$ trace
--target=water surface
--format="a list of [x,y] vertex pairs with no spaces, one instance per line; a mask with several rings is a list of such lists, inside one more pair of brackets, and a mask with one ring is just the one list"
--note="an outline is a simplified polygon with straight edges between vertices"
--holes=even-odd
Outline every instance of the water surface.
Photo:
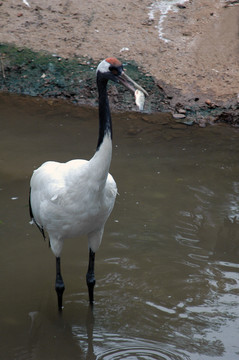
[[119,194],[112,214],[106,225],[103,242],[96,256],[96,271],[95,304],[93,311],[89,308],[85,276],[87,268],[87,238],[65,241],[62,259],[62,270],[66,288],[64,296],[64,310],[61,317],[58,313],[54,288],[55,272],[55,259],[39,231],[29,224],[28,205],[29,180],[33,170],[46,160],[64,161],[78,157],[88,159],[93,155],[97,140],[97,110],[60,103],[5,95],[1,95],[0,102],[1,125],[0,134],[0,242],[1,246],[0,259],[1,268],[0,285],[0,347],[1,359],[38,359],[91,359],[111,360],[116,359],[184,359],[199,360],[218,359],[229,360],[236,359],[239,354],[238,336],[239,328],[239,167],[238,162],[239,130],[220,126],[198,129],[168,122],[168,115],[151,115],[136,113],[113,115],[114,145],[111,172],[117,182]]

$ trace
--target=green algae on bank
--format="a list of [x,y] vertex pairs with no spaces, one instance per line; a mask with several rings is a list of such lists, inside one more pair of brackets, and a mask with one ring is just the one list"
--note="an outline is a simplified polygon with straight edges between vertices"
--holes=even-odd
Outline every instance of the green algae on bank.
[[[35,52],[27,48],[17,48],[16,46],[8,44],[0,44],[0,91],[33,96],[41,96],[47,98],[55,98],[66,99],[76,104],[85,104],[93,106],[97,106],[98,97],[95,76],[96,69],[98,64],[95,60],[83,57],[72,58],[70,59],[61,57],[56,54],[52,54],[45,52]],[[182,123],[189,126],[197,123],[203,127],[210,123],[221,122],[226,123],[232,126],[239,126],[239,101],[212,106],[210,102],[200,101],[192,96],[183,100],[181,95],[178,89],[170,88],[162,82],[157,81],[149,74],[145,74],[135,62],[120,59],[123,63],[128,75],[145,88],[149,94],[146,103],[144,111],[149,113],[156,112],[170,112],[174,115],[176,123]],[[111,106],[114,111],[122,110],[138,110],[132,99],[132,95],[122,87],[113,85],[109,86],[109,91]]]
[[[97,91],[95,78],[95,74],[98,63],[93,60],[85,57],[69,59],[63,58],[55,54],[51,54],[43,52],[38,53],[26,48],[19,49],[14,46],[5,44],[0,44],[0,58],[1,64],[0,91],[4,91],[33,96],[39,96],[68,99],[75,103],[96,105],[97,97]],[[140,72],[138,67],[135,63],[129,62],[125,63],[123,59],[121,59],[129,75],[136,81],[142,84],[152,94],[151,98],[157,97],[158,101],[156,106],[156,101],[152,99],[149,111],[153,111],[164,110],[160,101],[163,99],[163,93],[155,84],[153,78]],[[132,96],[121,87],[117,87],[117,97],[121,96],[120,100],[124,101],[124,109],[132,109]],[[120,110],[121,106],[121,101],[117,100],[112,89],[110,89],[111,96],[114,108]]]
[[86,83],[90,81],[92,76],[90,73],[89,67],[85,59],[78,60],[74,59],[70,60],[61,58],[56,55],[52,55],[41,52],[37,53],[29,49],[24,48],[20,49],[9,45],[0,45],[2,76],[0,79],[0,84],[1,90],[33,96],[56,97],[62,96],[60,97],[74,98],[76,96],[81,96],[81,90],[85,88]]

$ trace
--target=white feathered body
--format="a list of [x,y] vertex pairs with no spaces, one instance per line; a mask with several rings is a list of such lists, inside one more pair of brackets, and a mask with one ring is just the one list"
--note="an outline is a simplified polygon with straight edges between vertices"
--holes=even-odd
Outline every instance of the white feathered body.
[[101,242],[105,223],[112,211],[117,193],[117,189],[116,184],[112,176],[108,173],[111,159],[112,147],[112,143],[110,137],[106,136],[100,148],[90,161],[76,159],[65,163],[49,161],[44,164],[34,171],[31,181],[31,206],[35,222],[46,231],[49,235],[52,250],[55,256],[60,256],[64,239],[76,237],[83,235],[88,235],[89,245],[94,252],[97,250]]

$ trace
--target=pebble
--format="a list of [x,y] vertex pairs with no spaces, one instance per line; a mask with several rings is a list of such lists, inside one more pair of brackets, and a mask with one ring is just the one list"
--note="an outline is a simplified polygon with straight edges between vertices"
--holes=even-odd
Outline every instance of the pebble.
[[183,113],[174,113],[173,116],[173,118],[178,119],[183,119],[187,116]]
[[206,105],[207,105],[211,108],[215,108],[216,106],[215,102],[214,104],[210,99],[208,99],[205,101]]
[[180,4],[180,3],[176,5],[179,9],[186,9],[186,6],[182,4]]
[[198,122],[199,127],[204,128],[206,127],[206,123],[207,123],[206,119],[202,118],[204,119],[199,119]]
[[180,108],[176,111],[180,114],[186,114],[186,110],[181,108]]
[[211,106],[212,104],[211,100],[209,99],[208,99],[204,102],[208,105]]
[[130,49],[126,47],[124,47],[120,49],[120,52],[129,51]]

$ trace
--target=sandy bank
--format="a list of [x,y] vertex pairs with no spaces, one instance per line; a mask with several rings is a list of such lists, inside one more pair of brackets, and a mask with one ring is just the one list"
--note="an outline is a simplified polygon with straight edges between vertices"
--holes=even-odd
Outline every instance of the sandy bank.
[[136,62],[144,73],[152,76],[160,91],[164,93],[164,99],[168,108],[177,109],[180,102],[182,108],[192,109],[217,107],[231,112],[237,116],[239,74],[238,70],[239,48],[238,26],[239,22],[239,7],[237,3],[232,1],[208,0],[188,0],[182,7],[178,7],[177,12],[171,11],[162,23],[163,39],[159,37],[158,25],[162,15],[156,6],[151,17],[149,15],[154,2],[145,0],[139,1],[132,1],[122,0],[117,6],[111,1],[105,0],[98,2],[91,0],[78,2],[78,0],[49,1],[43,0],[38,3],[28,0],[30,7],[20,1],[9,0],[0,2],[0,42],[15,44],[19,47],[26,47],[36,51],[43,50],[65,58],[90,58],[97,61],[110,55]]

